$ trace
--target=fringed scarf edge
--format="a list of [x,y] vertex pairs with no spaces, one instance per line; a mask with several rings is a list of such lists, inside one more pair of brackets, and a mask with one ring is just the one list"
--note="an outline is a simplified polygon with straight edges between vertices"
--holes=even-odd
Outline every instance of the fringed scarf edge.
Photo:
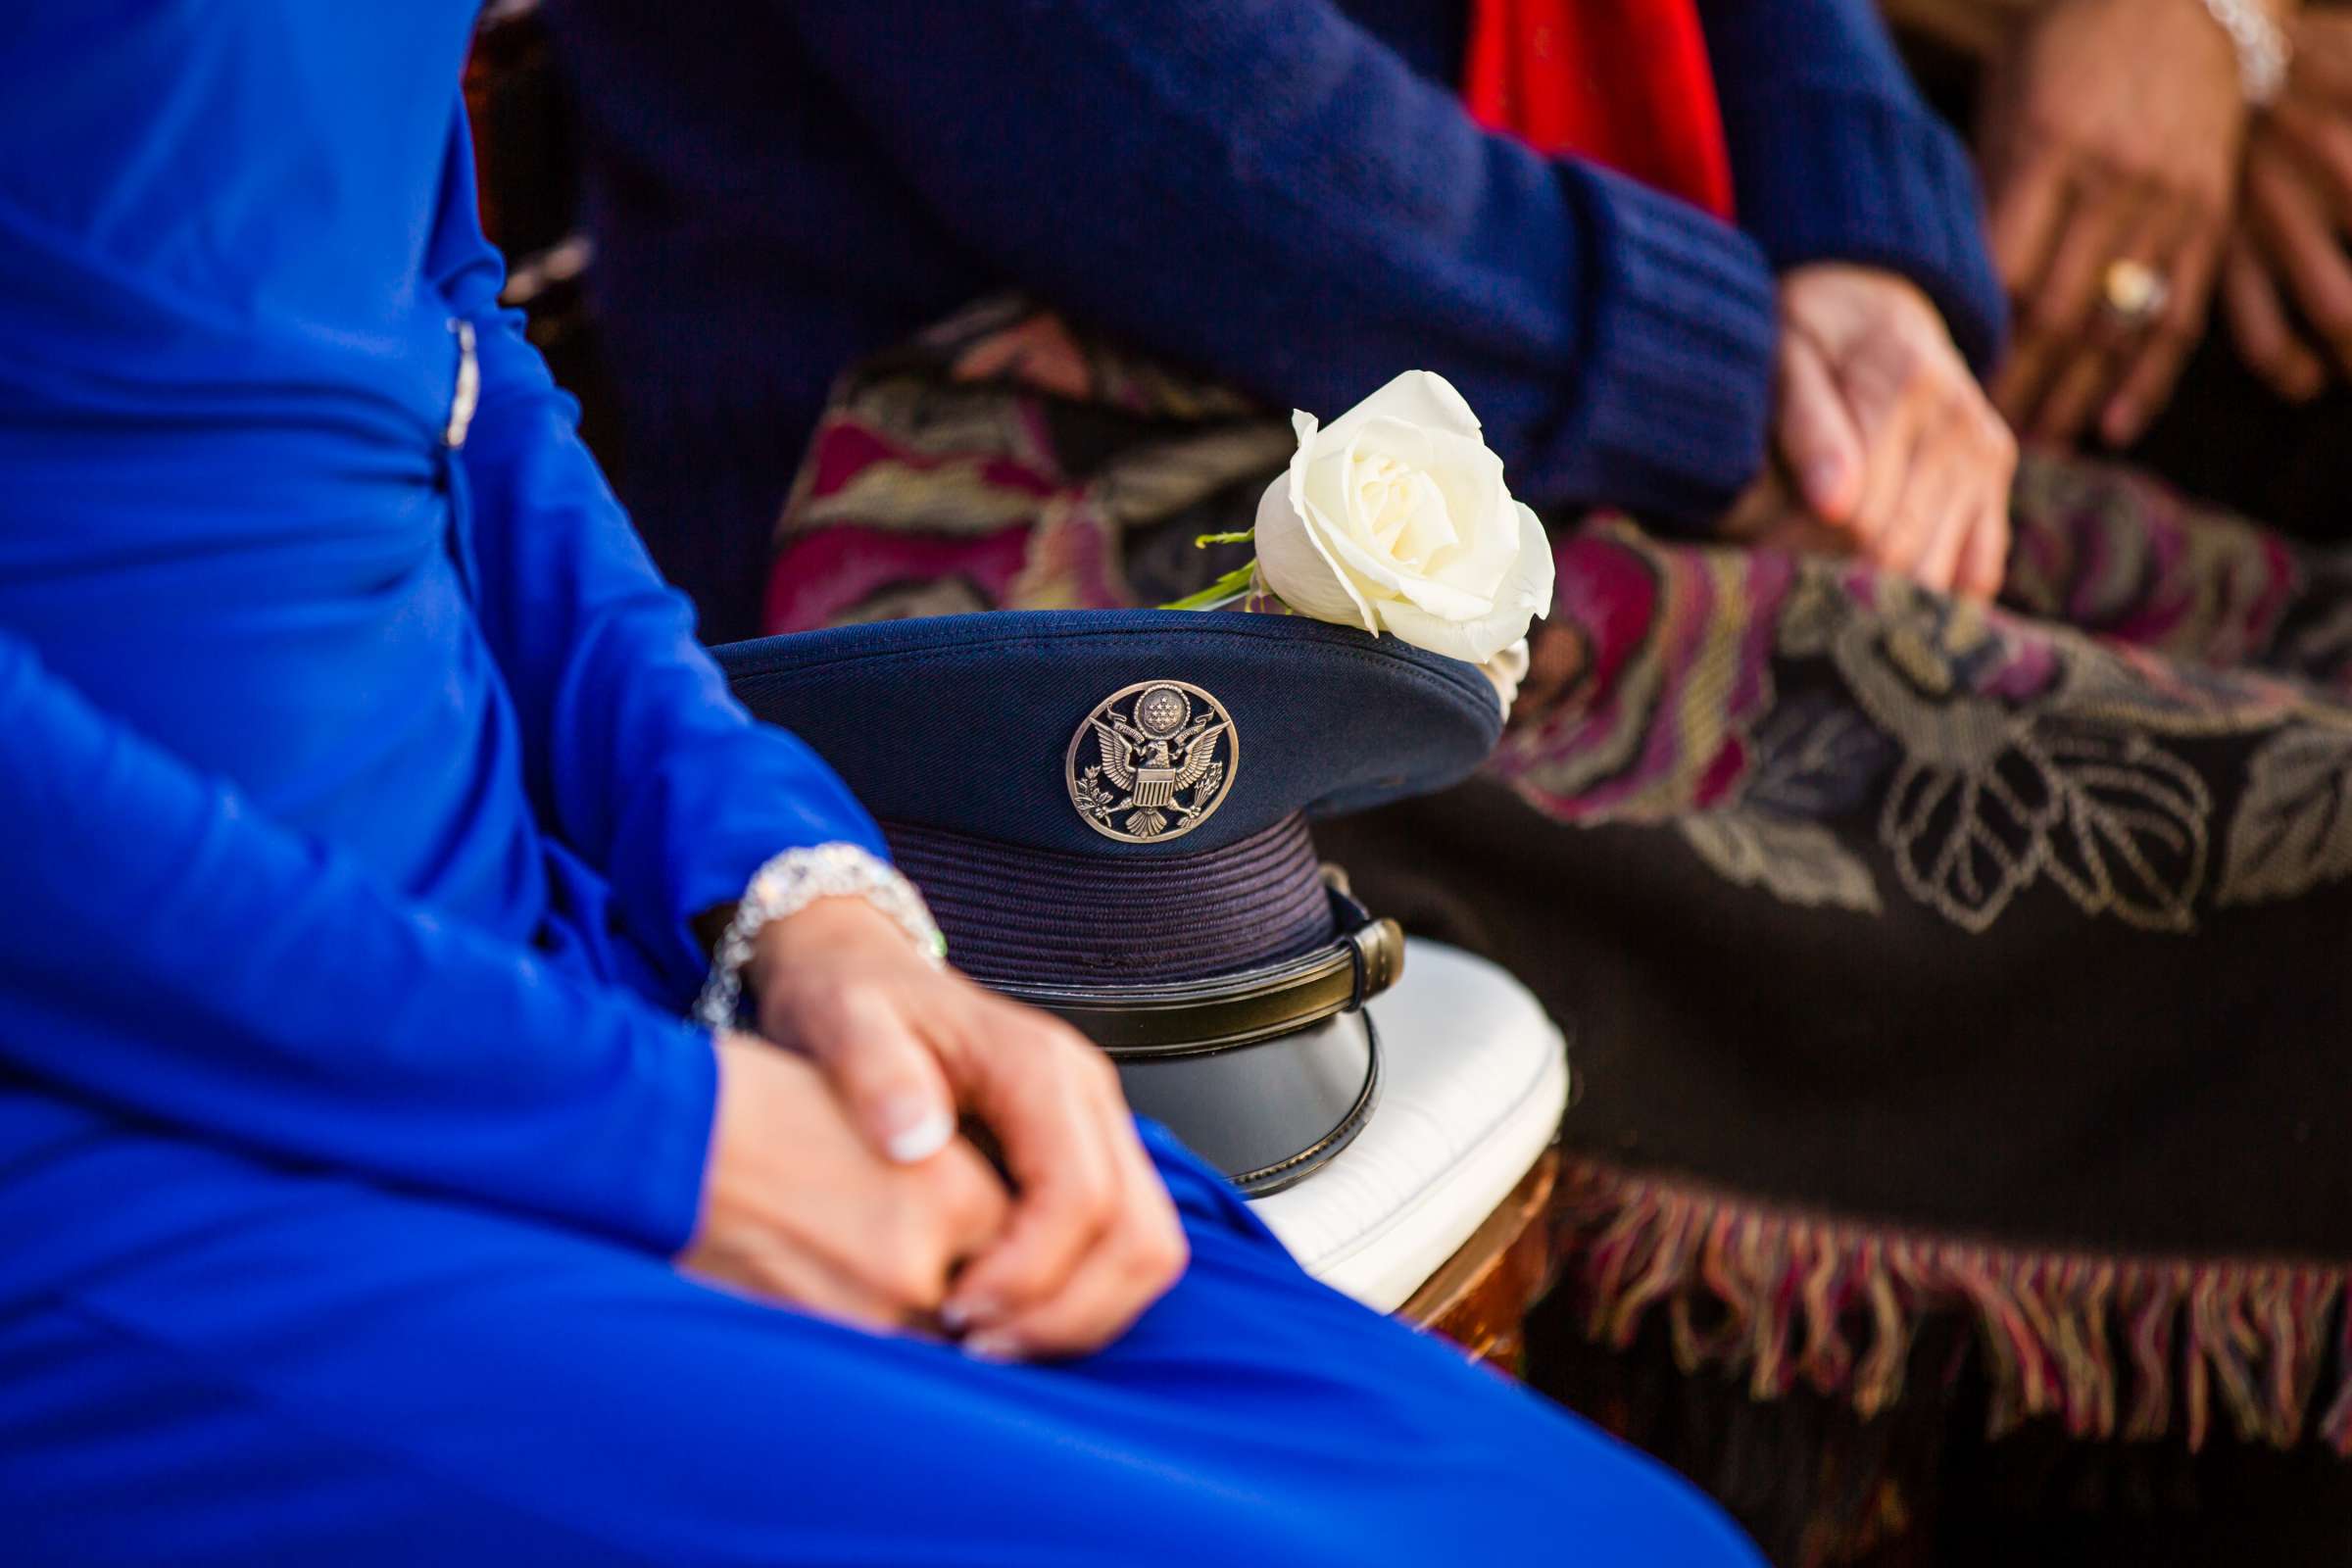
[[[2003,1247],[1781,1207],[1689,1180],[1642,1175],[1572,1153],[1564,1164],[1554,1210],[1572,1298],[1589,1340],[1620,1352],[1631,1347],[1651,1313],[1665,1313],[1677,1365],[1686,1377],[1706,1369],[1744,1378],[1751,1398],[1777,1399],[1802,1381],[1825,1396],[1844,1397],[1865,1420],[1900,1400],[1921,1324],[1941,1314],[1972,1320],[1991,1389],[1990,1436],[1998,1438],[2030,1420],[2053,1416],[2078,1440],[2158,1441],[2178,1431],[2193,1452],[2207,1442],[2220,1408],[2242,1440],[2288,1447],[2310,1436],[2352,1458],[2352,1314],[2341,1313],[2352,1266],[2244,1259],[2132,1256]],[[2315,1395],[2329,1369],[2332,1339],[2334,1390],[2315,1427],[2308,1424]]]

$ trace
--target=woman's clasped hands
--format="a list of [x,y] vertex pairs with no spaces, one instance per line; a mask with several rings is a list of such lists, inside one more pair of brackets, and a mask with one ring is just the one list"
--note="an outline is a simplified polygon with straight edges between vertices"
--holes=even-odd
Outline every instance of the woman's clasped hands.
[[[1173,1204],[1140,1141],[1107,1057],[1058,1019],[994,996],[954,971],[933,967],[896,924],[860,900],[828,898],[765,928],[747,973],[762,1038],[729,1030],[716,1039],[719,1084],[700,1221],[681,1265],[714,1282],[866,1329],[951,1337],[984,1359],[1021,1359],[1084,1354],[1113,1340],[1180,1277],[1189,1254]],[[1001,1169],[959,1128],[967,1118],[985,1127],[1001,1152]]]

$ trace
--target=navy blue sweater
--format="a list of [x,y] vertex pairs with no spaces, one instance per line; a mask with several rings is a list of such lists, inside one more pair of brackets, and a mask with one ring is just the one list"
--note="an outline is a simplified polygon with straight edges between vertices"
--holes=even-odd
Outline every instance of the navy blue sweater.
[[1518,491],[1536,504],[1613,503],[1668,522],[1705,523],[1763,463],[1777,268],[1830,258],[1884,264],[1920,281],[1980,366],[1994,353],[2003,323],[1965,153],[1913,93],[1868,0],[1701,0],[1733,155],[1740,231],[1592,166],[1544,159],[1474,125],[1454,92],[1468,24],[1462,0],[718,0],[684,9],[644,0],[562,0],[555,15],[587,123],[598,295],[630,426],[630,500],[662,564],[704,605],[707,636],[751,632],[769,529],[830,380],[846,365],[986,292],[1016,283],[1131,341],[1216,372],[1278,406],[1335,416],[1402,368],[1424,366],[1454,380],[1483,418]]

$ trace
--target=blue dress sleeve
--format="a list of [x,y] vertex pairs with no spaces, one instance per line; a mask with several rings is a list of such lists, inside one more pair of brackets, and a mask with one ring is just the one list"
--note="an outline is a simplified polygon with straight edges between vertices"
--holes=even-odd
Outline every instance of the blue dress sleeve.
[[1691,208],[1589,166],[1545,159],[1478,127],[1454,96],[1425,79],[1327,0],[1206,0],[1178,6],[1097,0],[941,6],[929,0],[865,0],[858,6],[793,5],[791,23],[837,90],[960,242],[1049,299],[1148,348],[1207,367],[1274,402],[1335,416],[1407,367],[1432,368],[1456,382],[1481,416],[1520,494],[1537,503],[1607,502],[1686,524],[1710,521],[1763,462],[1775,322],[1772,272],[1752,240]]
[[554,969],[527,952],[404,900],[348,857],[266,818],[241,797],[100,710],[44,666],[25,641],[0,628],[0,820],[9,823],[7,898],[0,902],[0,1080],[13,1075],[131,1116],[270,1155],[532,1213],[669,1252],[687,1241],[697,1210],[715,1085],[709,1036],[635,1000]]
[[1723,109],[1740,220],[1780,269],[1829,259],[1878,267],[1911,277],[1936,302],[1960,348],[1982,373],[1997,360],[2006,330],[2006,302],[1985,244],[1981,194],[1968,154],[1951,130],[1921,100],[1893,49],[1874,0],[1700,0],[1703,25]]
[[841,840],[888,857],[878,829],[832,770],[796,737],[754,720],[729,694],[723,678],[696,639],[688,601],[662,581],[574,428],[577,411],[523,334],[521,314],[498,307],[504,265],[478,229],[469,136],[462,111],[455,116],[429,270],[455,317],[473,325],[479,355],[480,396],[458,457],[468,498],[479,616],[519,716],[530,792],[543,823],[609,880],[630,936],[653,956],[677,1005],[692,998],[708,962],[689,926],[696,915],[739,897],[760,862],[789,849]]

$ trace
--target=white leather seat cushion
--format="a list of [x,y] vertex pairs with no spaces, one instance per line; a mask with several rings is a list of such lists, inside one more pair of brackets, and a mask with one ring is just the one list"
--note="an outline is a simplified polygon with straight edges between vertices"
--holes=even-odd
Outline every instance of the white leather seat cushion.
[[1398,984],[1370,1004],[1382,1047],[1383,1086],[1377,1108],[1356,1140],[1321,1169],[1296,1186],[1253,1202],[1255,1211],[1314,1277],[1386,1313],[1398,1307],[1466,1241],[1534,1165],[1555,1134],[1566,1103],[1569,1081],[1564,1040],[1531,993],[1496,965],[1442,944],[1413,941]]

